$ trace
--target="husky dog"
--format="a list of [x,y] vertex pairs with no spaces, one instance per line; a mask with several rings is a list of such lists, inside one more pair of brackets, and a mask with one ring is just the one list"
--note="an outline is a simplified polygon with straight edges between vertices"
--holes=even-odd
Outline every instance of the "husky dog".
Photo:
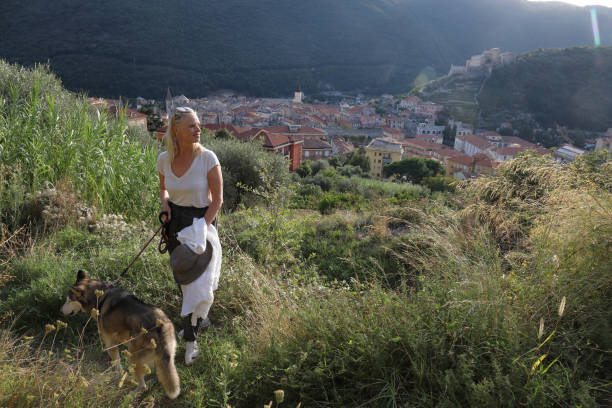
[[176,344],[173,324],[161,309],[143,303],[127,292],[119,288],[109,287],[102,282],[90,279],[84,271],[79,270],[75,284],[71,287],[65,303],[60,310],[64,317],[81,311],[91,313],[92,309],[97,309],[98,331],[113,364],[122,372],[118,347],[123,344],[127,345],[131,363],[135,365],[134,370],[139,385],[132,393],[137,393],[146,389],[145,378],[145,365],[154,365],[159,380],[170,399],[175,399],[180,393],[179,377],[174,363]]

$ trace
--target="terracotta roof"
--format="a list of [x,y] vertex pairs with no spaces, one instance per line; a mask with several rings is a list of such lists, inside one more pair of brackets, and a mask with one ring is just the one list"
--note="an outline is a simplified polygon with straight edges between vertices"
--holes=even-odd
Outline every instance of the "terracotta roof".
[[473,164],[474,160],[473,158],[464,154],[463,154],[447,158],[447,162],[450,162],[459,164],[467,166],[471,166]]
[[320,129],[315,128],[311,127],[301,126],[295,131],[290,131],[289,126],[278,126],[276,127],[264,127],[263,129],[270,133],[279,134],[288,134],[286,135],[295,134],[314,134],[322,136],[326,136],[326,132]]
[[331,145],[327,142],[321,139],[311,138],[309,138],[304,140],[303,149],[306,150],[331,150]]
[[433,155],[434,157],[438,157],[441,159],[447,160],[464,155],[464,154],[460,152],[453,149],[443,149],[439,150],[434,150],[434,154]]
[[334,145],[335,151],[339,154],[345,154],[349,152],[354,150],[354,146],[346,141],[343,137],[337,137],[332,140],[333,147]]
[[372,140],[366,149],[371,149],[387,151],[396,151],[400,152],[402,149],[402,144],[395,140],[387,138],[378,138],[373,140]]
[[503,142],[509,144],[516,144],[520,146],[523,146],[532,148],[536,148],[538,146],[534,144],[519,137],[513,136],[501,136]]
[[258,137],[264,133],[268,133],[264,130],[259,128],[253,128],[251,129],[245,130],[235,135],[235,136],[238,140],[245,141],[249,141],[253,140]]
[[129,119],[140,118],[147,118],[147,115],[132,109],[128,108],[121,108],[114,105],[108,105],[110,106],[106,106],[107,111],[113,115],[122,114],[127,118]]
[[245,129],[235,126],[231,125],[219,124],[205,124],[201,127],[203,127],[212,132],[213,134],[222,129],[224,129],[228,130],[228,132],[234,136],[237,136],[239,133],[244,132]]
[[418,147],[430,150],[438,149],[440,145],[436,143],[432,143],[424,140],[418,139],[407,139],[403,141],[403,145],[407,147]]
[[474,159],[474,164],[477,165],[489,167],[495,167],[498,163],[487,156],[481,153],[476,154],[471,157]]
[[262,142],[263,147],[274,148],[279,147],[285,145],[289,145],[291,142],[289,137],[283,135],[277,134],[272,134],[265,131],[263,139],[263,144]]
[[528,148],[521,146],[516,147],[512,146],[508,146],[510,147],[506,147],[493,149],[493,151],[500,155],[509,155],[516,156],[517,154],[526,150],[528,150]]
[[355,114],[360,113],[363,109],[363,107],[359,106],[354,106],[344,111],[351,114]]
[[469,143],[474,146],[484,150],[490,147],[491,143],[485,138],[483,136],[471,134],[467,134],[460,136],[456,136],[456,138],[464,141],[465,142]]
[[382,131],[395,136],[400,136],[403,138],[405,135],[403,131],[402,130],[388,127],[384,127],[383,126]]

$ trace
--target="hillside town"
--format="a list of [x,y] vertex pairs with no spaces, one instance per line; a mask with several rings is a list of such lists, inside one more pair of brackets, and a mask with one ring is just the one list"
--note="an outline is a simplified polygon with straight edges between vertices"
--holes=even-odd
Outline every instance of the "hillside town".
[[[444,111],[444,106],[412,95],[402,96],[383,95],[378,98],[367,98],[361,94],[354,96],[333,95],[340,98],[339,103],[307,102],[298,86],[292,98],[250,98],[228,91],[204,98],[188,98],[184,95],[172,96],[169,89],[163,102],[138,97],[132,105],[120,100],[90,98],[90,104],[107,110],[110,115],[121,115],[131,125],[147,129],[147,114],[141,112],[147,106],[150,113],[159,117],[159,127],[150,130],[160,140],[166,132],[169,112],[180,105],[195,109],[203,128],[215,134],[223,130],[240,141],[259,143],[264,150],[280,154],[288,160],[289,170],[294,171],[306,160],[324,160],[362,148],[369,159],[371,176],[382,178],[384,165],[412,157],[432,159],[442,163],[448,177],[463,180],[489,174],[502,162],[513,159],[522,152],[529,150],[544,155],[552,155],[558,162],[570,162],[587,150],[611,149],[612,129],[608,129],[595,140],[587,140],[585,150],[567,143],[555,149],[548,149],[520,138],[510,123],[500,123],[497,130],[479,129],[470,124],[450,119],[440,120],[440,112]],[[470,58],[464,67],[452,66],[449,75],[473,75],[486,73],[496,64],[504,64],[513,59],[512,54],[494,49]]]

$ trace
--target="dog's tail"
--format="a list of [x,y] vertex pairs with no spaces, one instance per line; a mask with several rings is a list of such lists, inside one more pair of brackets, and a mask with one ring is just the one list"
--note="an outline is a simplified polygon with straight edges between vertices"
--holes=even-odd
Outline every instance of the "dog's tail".
[[175,363],[176,342],[173,324],[168,321],[163,324],[159,329],[161,338],[158,347],[158,351],[156,354],[156,371],[158,379],[162,385],[166,392],[167,396],[171,399],[177,398],[180,393],[180,382]]

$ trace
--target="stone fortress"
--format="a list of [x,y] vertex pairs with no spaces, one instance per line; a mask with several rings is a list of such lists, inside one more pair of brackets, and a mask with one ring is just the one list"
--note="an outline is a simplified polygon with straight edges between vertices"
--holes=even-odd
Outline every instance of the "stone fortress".
[[481,54],[473,56],[468,60],[466,62],[464,66],[458,65],[451,65],[451,66],[448,76],[457,75],[476,76],[489,75],[494,67],[507,64],[513,62],[517,56],[510,52],[500,52],[499,48],[493,48],[493,49],[485,51]]

